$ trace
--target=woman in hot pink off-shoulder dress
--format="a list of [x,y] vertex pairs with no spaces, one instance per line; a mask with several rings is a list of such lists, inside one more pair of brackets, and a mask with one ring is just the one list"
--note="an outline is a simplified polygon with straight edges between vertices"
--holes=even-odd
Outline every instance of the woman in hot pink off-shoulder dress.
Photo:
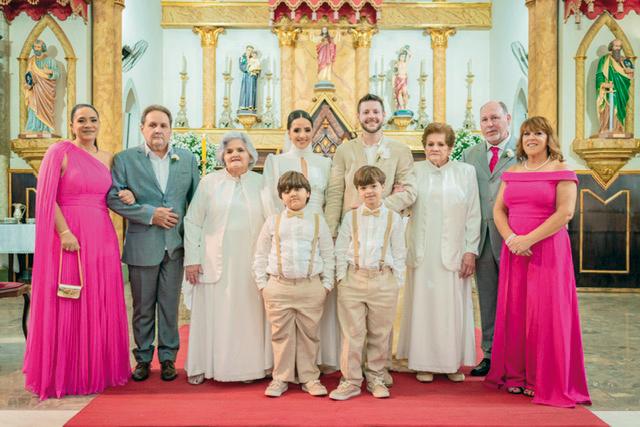
[[516,151],[522,163],[514,166],[502,176],[503,183],[494,206],[494,221],[505,241],[501,253],[498,297],[491,367],[485,384],[506,388],[509,393],[532,396],[534,403],[563,407],[573,407],[577,404],[590,404],[585,369],[575,281],[570,242],[566,227],[574,212],[577,190],[577,178],[574,172],[566,169],[552,127],[544,117],[532,117],[523,123]]
[[[90,105],[79,105],[72,110],[71,117],[74,141],[61,141],[51,146],[47,151],[38,175],[36,210],[36,238],[32,284],[32,305],[24,364],[25,386],[41,399],[74,395],[98,393],[108,387],[126,383],[130,374],[128,331],[118,240],[106,206],[106,195],[111,186],[111,174],[109,170],[110,154],[98,150],[95,141],[99,126],[98,114]],[[61,280],[64,284],[83,285],[78,299],[61,298],[57,295],[59,267],[62,263]],[[80,257],[80,269],[78,265],[78,253]]]

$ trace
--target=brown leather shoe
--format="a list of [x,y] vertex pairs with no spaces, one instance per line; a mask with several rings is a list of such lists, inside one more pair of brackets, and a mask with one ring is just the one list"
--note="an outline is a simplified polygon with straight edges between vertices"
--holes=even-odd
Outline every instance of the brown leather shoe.
[[161,379],[165,381],[170,381],[174,380],[177,376],[177,372],[174,365],[174,362],[170,360],[166,360],[166,361],[161,362]]
[[149,376],[149,371],[150,363],[148,362],[138,362],[131,376],[134,381],[142,381],[146,380]]

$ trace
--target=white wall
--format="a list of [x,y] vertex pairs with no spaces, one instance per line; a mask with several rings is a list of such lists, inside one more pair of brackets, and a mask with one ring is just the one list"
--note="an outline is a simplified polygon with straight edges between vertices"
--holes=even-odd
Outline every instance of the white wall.
[[[76,70],[76,102],[82,102],[91,101],[91,51],[90,28],[81,18],[71,17],[63,21],[56,20],[72,44],[75,54],[78,59]],[[23,12],[10,23],[10,32],[11,108],[10,119],[11,127],[10,132],[11,138],[16,138],[20,132],[19,118],[20,94],[23,76],[19,75],[18,57],[29,34],[37,22],[33,20]],[[55,37],[50,29],[46,29],[40,37],[47,44],[49,56],[57,61],[63,75],[59,81],[56,103],[56,132],[66,138],[67,132],[67,126],[64,119],[67,114],[67,109],[73,106],[66,106],[66,89],[65,85],[67,64],[64,59],[65,55],[62,45]],[[10,167],[16,169],[30,169],[27,163],[12,152]]]
[[[568,159],[569,165],[576,169],[587,169],[586,164],[571,149],[571,144],[575,137],[575,63],[574,58],[580,43],[588,30],[595,22],[584,17],[578,26],[572,16],[565,24],[560,16],[559,21],[559,65],[560,69],[559,110],[559,133],[563,152]],[[597,117],[595,113],[595,73],[598,57],[604,53],[609,42],[615,38],[605,25],[593,41],[587,52],[587,58],[585,63],[586,85],[585,137],[597,133]],[[631,12],[622,20],[617,21],[629,39],[636,55],[640,55],[640,16]],[[640,108],[640,85],[638,81],[638,63],[636,60],[635,99],[635,126],[634,133],[638,138],[640,130],[639,112]],[[640,158],[633,158],[622,170],[640,169]]]

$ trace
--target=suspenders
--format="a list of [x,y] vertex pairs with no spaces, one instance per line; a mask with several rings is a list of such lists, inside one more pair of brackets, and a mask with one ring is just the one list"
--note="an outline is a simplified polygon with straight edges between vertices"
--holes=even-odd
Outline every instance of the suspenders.
[[[319,229],[320,219],[319,214],[315,213],[314,216],[314,234],[311,245],[312,245],[312,249],[309,264],[307,275],[307,278],[310,278],[312,274],[316,251],[318,245],[319,235]],[[280,277],[284,277],[283,273],[281,251],[280,225],[282,214],[278,214],[275,219],[275,239],[277,262],[278,273]]]
[[[356,271],[360,268],[359,251],[359,231],[357,219],[357,209],[352,209],[352,233],[354,257],[354,262]],[[382,271],[387,250],[392,226],[393,215],[393,211],[388,210],[386,227],[384,235],[384,239],[379,262],[379,270]]]

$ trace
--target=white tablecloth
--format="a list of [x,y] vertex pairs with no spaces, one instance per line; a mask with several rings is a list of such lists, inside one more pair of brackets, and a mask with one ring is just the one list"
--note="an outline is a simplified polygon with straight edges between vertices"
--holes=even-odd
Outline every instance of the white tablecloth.
[[0,224],[0,253],[33,253],[35,244],[35,224]]

